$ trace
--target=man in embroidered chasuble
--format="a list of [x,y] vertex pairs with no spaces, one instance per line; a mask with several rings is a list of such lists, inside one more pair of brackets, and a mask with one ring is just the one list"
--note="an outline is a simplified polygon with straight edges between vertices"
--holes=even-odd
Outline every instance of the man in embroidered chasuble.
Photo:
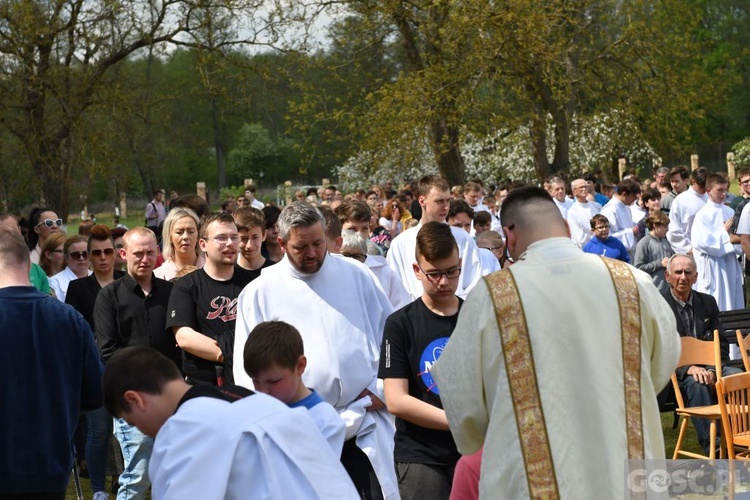
[[458,450],[467,455],[485,445],[480,484],[480,498],[525,498],[534,497],[586,499],[621,498],[624,494],[624,474],[627,458],[664,458],[664,444],[656,396],[667,384],[679,358],[680,346],[674,316],[647,274],[623,263],[581,252],[569,238],[568,228],[548,194],[537,187],[514,189],[502,205],[503,229],[514,264],[508,269],[489,275],[469,293],[450,341],[432,369]]

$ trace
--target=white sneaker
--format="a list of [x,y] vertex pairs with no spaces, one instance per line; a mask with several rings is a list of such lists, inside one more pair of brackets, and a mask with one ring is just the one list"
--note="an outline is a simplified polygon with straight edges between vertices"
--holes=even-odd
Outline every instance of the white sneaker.
[[94,494],[93,499],[94,500],[109,500],[109,495],[104,491],[99,491]]

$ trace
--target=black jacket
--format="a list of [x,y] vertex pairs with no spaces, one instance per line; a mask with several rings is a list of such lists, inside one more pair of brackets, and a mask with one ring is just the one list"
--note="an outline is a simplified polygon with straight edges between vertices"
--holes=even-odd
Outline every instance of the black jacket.
[[[710,295],[692,290],[691,294],[696,334],[696,339],[707,341],[713,341],[713,331],[719,329],[721,350],[722,363],[725,364],[729,362],[729,357],[728,353],[729,349],[728,343],[723,335],[723,327],[719,318],[719,309],[716,300]],[[691,332],[686,331],[680,317],[677,303],[672,295],[670,290],[662,294],[675,315],[677,326],[677,331],[681,337],[692,336]],[[683,378],[688,367],[679,367],[677,371],[678,378]]]

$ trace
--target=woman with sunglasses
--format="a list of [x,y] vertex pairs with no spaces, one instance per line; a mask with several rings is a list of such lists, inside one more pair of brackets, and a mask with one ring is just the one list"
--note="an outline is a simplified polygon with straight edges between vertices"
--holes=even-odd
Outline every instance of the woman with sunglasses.
[[49,235],[58,231],[62,231],[62,221],[55,212],[47,208],[36,208],[31,211],[29,218],[28,245],[30,252],[32,263],[39,264],[41,256],[41,248]]
[[[81,313],[94,331],[93,312],[97,295],[99,290],[125,274],[125,271],[114,271],[115,255],[116,251],[110,230],[105,224],[92,225],[87,245],[88,261],[93,271],[92,275],[71,281],[64,301]],[[86,415],[87,429],[85,455],[95,499],[107,498],[105,482],[109,437],[112,433],[112,418],[103,407]]]
[[50,278],[50,286],[58,300],[65,302],[68,287],[71,281],[88,276],[91,272],[88,267],[88,258],[87,241],[86,237],[78,235],[69,236],[64,245],[64,253],[66,265],[64,270]]
[[41,247],[41,256],[39,265],[44,271],[49,279],[63,270],[66,266],[64,254],[64,245],[68,237],[63,232],[56,232],[49,235]]

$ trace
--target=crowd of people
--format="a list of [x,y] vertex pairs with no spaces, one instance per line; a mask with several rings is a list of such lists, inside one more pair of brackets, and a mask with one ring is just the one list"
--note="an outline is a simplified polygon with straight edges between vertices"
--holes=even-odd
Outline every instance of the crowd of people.
[[[729,200],[728,179],[721,174],[676,167],[654,171],[654,180],[626,176],[613,187],[591,172],[569,180],[554,175],[540,189],[517,181],[490,187],[477,180],[453,188],[439,176],[426,176],[395,191],[391,182],[345,194],[332,185],[295,193],[295,200],[283,209],[257,200],[252,186],[241,197],[224,200],[216,213],[198,195],[173,196],[167,207],[159,191],[147,205],[143,227],[128,228],[91,224],[75,235],[65,236],[62,220],[48,207],[32,210],[25,241],[16,216],[0,213],[0,328],[9,347],[0,363],[1,370],[18,370],[17,389],[0,400],[2,422],[15,432],[0,460],[0,498],[63,498],[73,460],[72,441],[80,462],[85,459],[95,500],[108,499],[105,477],[111,435],[122,452],[124,468],[119,477],[118,499],[155,498],[419,498],[536,497],[553,491],[566,498],[594,498],[623,488],[622,471],[611,464],[630,459],[665,457],[656,397],[676,369],[680,335],[704,337],[719,311],[744,308],[744,251],[750,253],[750,169],[739,170],[740,196]],[[691,404],[702,404],[711,397],[707,367],[685,367],[680,376]],[[611,441],[612,428],[618,436],[608,461],[599,460],[585,443]],[[607,373],[589,395],[579,388],[594,373]],[[701,444],[707,446],[706,429],[697,424]],[[66,364],[54,359],[57,353],[71,357]],[[50,396],[49,385],[64,387]]]

